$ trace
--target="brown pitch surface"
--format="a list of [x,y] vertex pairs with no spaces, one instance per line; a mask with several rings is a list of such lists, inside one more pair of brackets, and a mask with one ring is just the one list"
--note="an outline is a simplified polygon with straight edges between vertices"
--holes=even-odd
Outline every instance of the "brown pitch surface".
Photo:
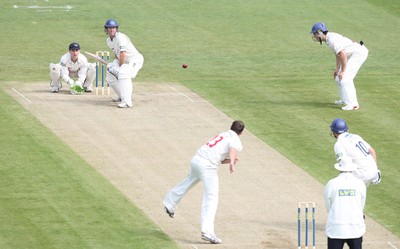
[[[183,248],[297,248],[297,205],[299,201],[312,201],[316,203],[317,241],[317,248],[326,248],[326,237],[324,231],[326,213],[323,202],[323,185],[310,176],[290,161],[246,130],[241,137],[244,149],[239,155],[240,160],[233,175],[225,165],[220,166],[220,198],[216,221],[216,233],[224,242],[220,245],[210,245],[200,239],[200,208],[202,197],[202,184],[198,185],[186,195],[177,211],[175,219],[169,218],[163,211],[162,199],[168,190],[183,179],[188,172],[190,160],[198,147],[218,133],[228,129],[233,119],[227,116],[208,102],[178,83],[134,83],[134,107],[129,109],[118,109],[109,96],[98,96],[94,94],[70,95],[65,86],[58,94],[50,93],[49,83],[32,83],[28,84],[5,84],[4,89],[63,141],[100,173],[137,206],[166,233]],[[400,248],[400,240],[367,216],[367,232],[364,238],[364,247],[372,249],[384,248],[393,249]],[[75,131],[72,137],[70,130]]]

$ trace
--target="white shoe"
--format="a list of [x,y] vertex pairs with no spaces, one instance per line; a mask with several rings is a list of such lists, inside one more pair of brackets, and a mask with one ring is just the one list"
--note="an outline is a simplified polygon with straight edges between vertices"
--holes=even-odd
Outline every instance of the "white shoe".
[[59,89],[58,87],[54,86],[52,88],[52,92],[54,93],[58,93]]
[[174,212],[169,211],[167,207],[164,207],[165,211],[169,216],[170,218],[174,218]]
[[92,92],[92,88],[90,87],[85,87],[85,92],[90,92],[88,93]]
[[345,102],[341,100],[338,100],[334,102],[336,105],[344,105],[345,103]]
[[132,107],[132,104],[128,105],[130,104],[125,103],[122,103],[118,104],[118,107],[121,108],[128,108]]
[[221,244],[222,242],[222,240],[221,240],[214,235],[206,233],[202,233],[202,239],[206,241],[208,241],[212,244]]
[[343,107],[342,106],[342,110],[348,111],[351,110],[358,110],[359,108],[359,106],[347,105]]

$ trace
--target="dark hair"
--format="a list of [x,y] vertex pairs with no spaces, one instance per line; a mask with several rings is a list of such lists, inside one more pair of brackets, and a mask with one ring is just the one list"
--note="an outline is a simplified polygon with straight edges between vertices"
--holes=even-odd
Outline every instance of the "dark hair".
[[244,123],[243,122],[239,120],[235,120],[232,124],[230,130],[231,130],[237,133],[238,135],[241,134],[245,127]]

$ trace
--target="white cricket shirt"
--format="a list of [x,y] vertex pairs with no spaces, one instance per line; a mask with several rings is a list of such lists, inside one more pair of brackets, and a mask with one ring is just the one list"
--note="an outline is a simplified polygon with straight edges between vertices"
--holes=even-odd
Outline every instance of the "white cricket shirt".
[[361,45],[358,43],[353,41],[348,38],[336,33],[332,32],[328,32],[326,36],[326,43],[331,49],[335,54],[337,54],[344,49],[347,55],[347,57],[350,57],[353,53],[359,49]]
[[75,63],[71,60],[71,56],[69,52],[68,52],[61,57],[60,62],[62,68],[61,69],[61,75],[64,81],[67,82],[71,79],[69,75],[70,73],[74,75],[77,74],[80,82],[84,82],[86,78],[87,70],[87,66],[88,62],[86,57],[84,55],[80,54],[78,55],[78,59],[76,63]]
[[114,52],[118,59],[120,58],[120,54],[121,50],[126,52],[126,63],[129,63],[131,59],[132,59],[136,56],[141,55],[135,47],[128,36],[122,33],[119,32],[118,31],[112,41],[110,37],[107,38],[107,46]]
[[357,169],[354,173],[355,175],[364,180],[372,179],[376,174],[378,168],[375,160],[369,151],[371,146],[364,140],[358,135],[346,132],[339,135],[336,142],[334,146],[335,155],[337,160],[346,155],[352,158],[353,162],[357,165]]
[[195,155],[200,157],[208,160],[214,165],[220,165],[223,160],[229,157],[229,153],[231,148],[235,148],[239,153],[243,148],[242,144],[238,135],[234,131],[230,130],[219,134],[198,149]]

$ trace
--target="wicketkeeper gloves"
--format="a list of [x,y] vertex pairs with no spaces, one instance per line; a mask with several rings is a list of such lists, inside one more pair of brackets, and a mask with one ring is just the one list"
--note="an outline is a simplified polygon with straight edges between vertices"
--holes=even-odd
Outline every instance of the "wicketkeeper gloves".
[[76,95],[80,95],[84,93],[84,88],[82,86],[78,85],[74,85],[70,87],[70,90],[71,94]]

